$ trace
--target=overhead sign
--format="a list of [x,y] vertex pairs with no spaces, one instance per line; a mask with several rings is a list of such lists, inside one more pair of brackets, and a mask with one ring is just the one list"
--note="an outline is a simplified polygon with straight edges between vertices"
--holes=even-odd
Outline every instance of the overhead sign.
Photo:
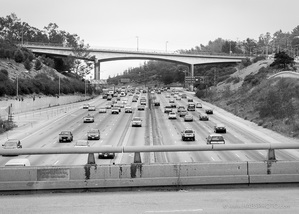
[[130,79],[128,78],[121,78],[120,82],[123,83],[129,83],[130,81]]

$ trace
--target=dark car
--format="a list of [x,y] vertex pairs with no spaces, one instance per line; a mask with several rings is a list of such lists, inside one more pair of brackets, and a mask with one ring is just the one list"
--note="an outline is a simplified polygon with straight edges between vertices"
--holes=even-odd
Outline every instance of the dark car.
[[[113,152],[100,152],[99,154],[98,152],[98,156],[99,160],[101,158],[111,158],[111,159],[115,158],[115,153]],[[102,147],[108,148],[112,148],[112,145],[105,145]]]
[[213,114],[213,110],[211,109],[207,109],[205,110],[206,114]]
[[214,132],[217,133],[221,133],[219,132],[223,133],[226,133],[226,127],[222,124],[216,124],[214,127]]

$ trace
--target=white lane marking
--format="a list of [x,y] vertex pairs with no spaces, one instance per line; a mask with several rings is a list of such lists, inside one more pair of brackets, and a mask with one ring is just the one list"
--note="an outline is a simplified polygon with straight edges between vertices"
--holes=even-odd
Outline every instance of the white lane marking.
[[212,157],[210,158],[214,161],[216,160]]
[[55,141],[51,144],[54,144],[58,141]]
[[53,165],[56,165],[59,161],[58,159]]
[[161,211],[163,210],[159,211],[145,211],[145,213],[172,213],[177,212],[175,213],[190,212],[194,212],[203,211],[203,209],[191,209],[187,210],[167,210]]
[[239,158],[241,157],[237,154],[234,154]]

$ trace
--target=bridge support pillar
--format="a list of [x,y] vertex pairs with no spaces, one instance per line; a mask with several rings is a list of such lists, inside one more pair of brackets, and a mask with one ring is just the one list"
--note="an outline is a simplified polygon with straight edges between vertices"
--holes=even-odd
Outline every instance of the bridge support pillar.
[[194,82],[194,79],[193,81],[194,77],[194,64],[190,64],[189,69],[189,71],[191,75],[192,80],[191,83],[189,90],[190,88],[190,91],[193,91],[194,89],[194,84],[193,86]]
[[94,65],[94,79],[96,80],[100,80],[100,63],[97,58],[96,60],[95,58]]

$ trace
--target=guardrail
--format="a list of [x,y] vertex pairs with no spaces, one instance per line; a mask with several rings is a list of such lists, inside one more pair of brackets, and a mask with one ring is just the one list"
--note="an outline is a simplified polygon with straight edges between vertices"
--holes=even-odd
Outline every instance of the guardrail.
[[[299,144],[267,144],[239,145],[203,145],[181,146],[131,146],[107,148],[100,147],[80,148],[23,149],[8,150],[0,149],[0,155],[27,154],[27,155],[56,154],[80,154],[89,153],[88,163],[84,165],[70,166],[37,166],[15,167],[0,167],[0,191],[39,190],[91,189],[124,188],[156,187],[167,187],[180,189],[184,186],[219,185],[247,185],[262,184],[285,183],[299,183],[299,161],[276,161],[274,150],[279,149],[299,149]],[[215,151],[227,151],[230,150],[268,150],[268,161],[219,162],[168,163],[164,164],[155,163],[151,164],[141,163],[140,152],[160,152]],[[128,164],[116,164],[106,165],[96,164],[92,161],[95,152],[135,153],[134,163]]]
[[266,143],[262,144],[236,144],[232,145],[224,144],[197,145],[167,146],[132,146],[104,147],[90,147],[80,148],[76,147],[72,148],[40,148],[36,149],[32,148],[14,149],[0,149],[0,155],[35,155],[66,154],[88,154],[87,164],[95,164],[94,153],[134,153],[134,163],[142,163],[140,155],[141,152],[176,152],[199,151],[221,151],[244,150],[268,150],[267,161],[276,161],[275,152],[276,149],[299,149],[299,144],[291,143],[276,144]]

